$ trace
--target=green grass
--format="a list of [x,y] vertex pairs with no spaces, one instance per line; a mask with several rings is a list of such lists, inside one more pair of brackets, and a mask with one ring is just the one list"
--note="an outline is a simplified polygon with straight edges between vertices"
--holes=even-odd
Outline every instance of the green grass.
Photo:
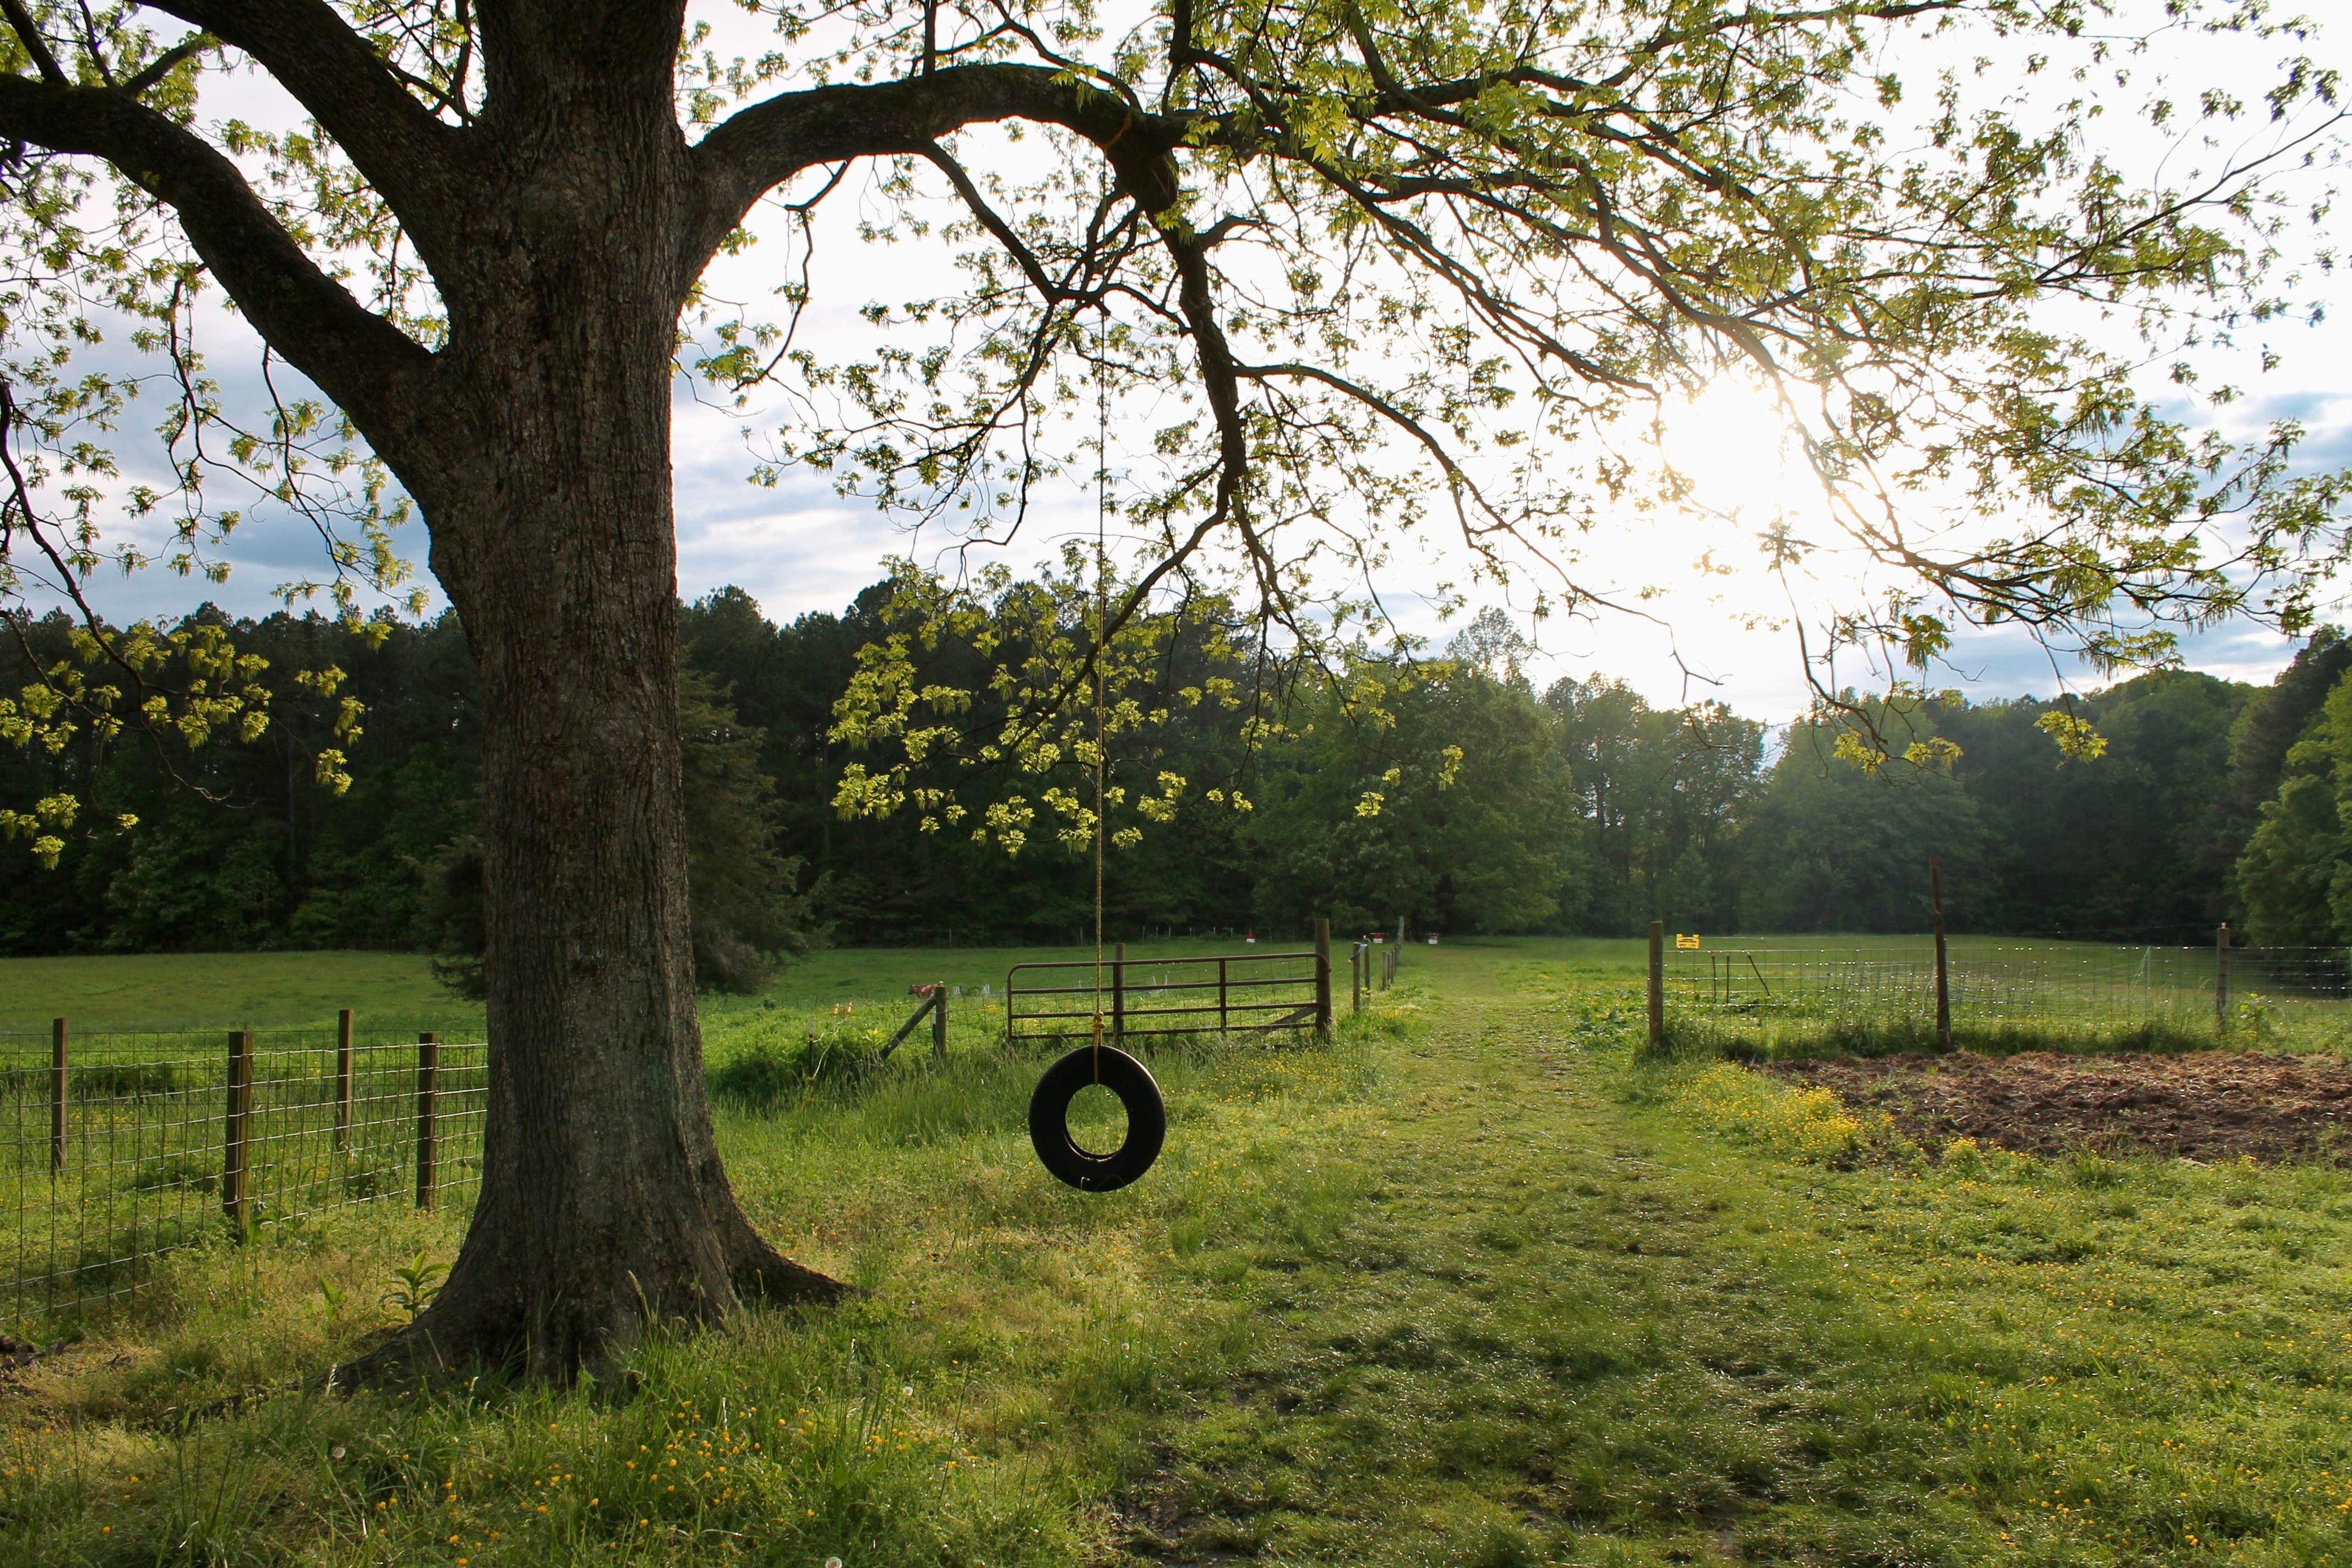
[[364,952],[110,955],[0,959],[0,1032],[47,1033],[53,1016],[65,1016],[78,1030],[299,1027],[333,1024],[338,1008],[353,1007],[369,1025],[430,1028],[443,1022],[479,1017],[479,1007],[457,1001],[433,981],[424,955]]
[[[1401,990],[1328,1051],[1210,1047],[1154,1056],[1172,1111],[1163,1163],[1131,1189],[1093,1197],[1056,1188],[1034,1165],[1021,1119],[1037,1060],[1006,1061],[972,1018],[941,1065],[915,1038],[881,1071],[786,1073],[784,1093],[722,1099],[721,1136],[747,1208],[793,1252],[871,1292],[836,1312],[751,1312],[729,1331],[647,1346],[630,1388],[320,1397],[277,1389],[394,1320],[394,1270],[449,1256],[457,1222],[384,1207],[180,1255],[163,1288],[26,1372],[0,1403],[0,1562],[535,1565],[539,1563],[1042,1564],[1254,1561],[1361,1564],[2352,1563],[2352,1396],[2337,1382],[2352,1336],[2352,1180],[2339,1170],[2084,1158],[2042,1163],[1967,1147],[1920,1152],[1887,1127],[1720,1060],[1637,1062],[1638,1011],[1612,945],[1525,942],[1413,949]],[[803,1050],[811,1031],[856,1046],[868,1025],[767,997],[712,1025],[714,1070]],[[903,954],[820,959],[896,975]]]

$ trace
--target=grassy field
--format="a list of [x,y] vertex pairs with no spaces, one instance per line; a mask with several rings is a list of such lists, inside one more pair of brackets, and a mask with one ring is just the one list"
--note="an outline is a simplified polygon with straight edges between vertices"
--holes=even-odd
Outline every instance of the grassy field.
[[[0,959],[0,1033],[43,1033],[60,1014],[87,1029],[315,1026],[332,1024],[338,1008],[353,1007],[366,1023],[387,1027],[457,1026],[480,1014],[434,983],[423,954],[320,952]],[[705,1016],[717,1019],[747,1010],[820,1006],[845,1000],[896,1004],[913,984],[940,981],[974,989],[985,983],[999,992],[1014,963],[1087,958],[1090,948],[823,949],[787,969],[760,996],[707,996]],[[1408,943],[1411,968],[1455,1000],[1505,1001],[1571,982],[1638,979],[1647,952],[1644,941],[1538,937],[1448,939],[1436,947]],[[1918,947],[1923,937],[1759,936],[1723,939],[1739,945],[1843,952]],[[1202,939],[1131,943],[1131,957],[1170,957],[1236,951],[1231,940]],[[1305,945],[1268,942],[1255,952]],[[2021,942],[2014,945],[2061,948],[2066,944]]]
[[423,1027],[478,1014],[434,984],[423,954],[336,952],[14,958],[0,960],[0,1033],[46,1033],[53,1017],[65,1015],[78,1029],[278,1027],[332,1025],[338,1009],[351,1006],[372,1023]]
[[[338,1008],[352,1007],[368,1022],[386,1026],[426,1027],[478,1017],[478,1007],[454,998],[432,979],[425,955],[326,952],[0,959],[0,1032],[41,1033],[60,1014],[83,1028],[292,1027],[332,1024]],[[823,949],[788,968],[759,996],[708,995],[703,1009],[713,1020],[762,1008],[799,1009],[844,1002],[898,1005],[914,984],[938,982],[1001,993],[1012,964],[1090,958],[1091,948],[979,948]],[[1638,976],[1646,945],[1637,940],[1480,939],[1411,947],[1413,967],[1449,980],[1465,995],[1516,986],[1540,972],[1557,977]],[[1231,940],[1202,939],[1130,943],[1132,957],[1176,957],[1238,950]],[[1266,943],[1252,951],[1278,951],[1307,944]]]
[[[315,1397],[286,1385],[403,1315],[401,1270],[446,1259],[457,1223],[386,1208],[182,1255],[136,1310],[16,1373],[0,1397],[0,1561],[30,1564],[808,1564],[1432,1563],[2352,1563],[2352,1182],[2337,1170],[2083,1158],[2048,1164],[1968,1148],[1922,1152],[1829,1100],[1713,1061],[1640,1062],[1633,944],[1518,942],[1412,949],[1400,988],[1328,1050],[1209,1047],[1153,1057],[1172,1110],[1167,1155],[1136,1187],[1095,1197],[1058,1189],[1034,1167],[1020,1119],[1035,1068],[963,1039],[947,1065],[904,1058],[884,1076],[724,1111],[721,1135],[747,1208],[793,1251],[869,1290],[845,1310],[751,1314],[728,1332],[646,1347],[633,1388]],[[960,973],[946,953],[824,954],[712,1036],[746,1060],[825,991],[904,992],[902,976],[1001,983],[1001,952]]]

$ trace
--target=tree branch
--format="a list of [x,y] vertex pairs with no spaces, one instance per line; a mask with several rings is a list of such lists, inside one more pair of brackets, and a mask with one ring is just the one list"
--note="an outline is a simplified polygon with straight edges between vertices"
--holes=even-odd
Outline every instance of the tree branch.
[[220,46],[220,41],[205,33],[198,33],[164,51],[120,87],[120,91],[136,99],[163,81],[170,73],[187,59]]
[[866,157],[905,154],[929,157],[938,139],[965,126],[1016,119],[1064,126],[1104,148],[1125,190],[1149,212],[1164,212],[1177,200],[1177,179],[1171,155],[1190,120],[1149,114],[1098,88],[1074,81],[1066,73],[1040,66],[992,63],[948,67],[924,76],[873,84],[841,84],[776,95],[736,112],[697,144],[691,153],[703,186],[702,215],[685,237],[684,279],[698,277],[705,262],[761,195],[811,166]]
[[0,0],[0,9],[26,48],[43,79],[52,85],[63,85],[68,80],[22,0]]
[[935,142],[923,149],[923,155],[946,175],[970,210],[1013,258],[1038,293],[1049,305],[1061,303],[1066,296],[1064,289],[1046,275],[1042,265],[1002,216],[995,211],[961,165]]
[[463,131],[443,122],[411,95],[383,59],[323,0],[146,0],[152,8],[184,19],[254,58],[321,124],[399,217],[430,265],[436,258],[446,222],[462,209],[457,176]]
[[65,153],[97,157],[174,210],[191,244],[259,332],[357,421],[379,451],[394,463],[432,400],[417,395],[434,363],[432,354],[389,321],[367,310],[314,263],[272,216],[230,160],[199,136],[117,89],[49,86],[24,77],[0,76],[0,136]]

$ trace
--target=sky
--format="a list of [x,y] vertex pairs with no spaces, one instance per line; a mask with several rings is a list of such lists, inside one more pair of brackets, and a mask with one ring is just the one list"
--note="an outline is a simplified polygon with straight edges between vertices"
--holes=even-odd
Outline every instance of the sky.
[[[1759,405],[1728,391],[1675,415],[1668,444],[1717,517],[1624,519],[1579,542],[1580,579],[1621,596],[1651,588],[1639,611],[1525,624],[1541,651],[1531,672],[1539,685],[1559,675],[1621,677],[1661,704],[1713,696],[1754,717],[1783,721],[1803,710],[1809,696],[1785,587],[1763,570],[1752,531],[1777,510],[1805,534],[1808,500]],[[759,428],[782,417],[775,407],[711,408],[681,381],[677,395],[674,454],[681,595],[690,599],[729,584],[748,590],[773,619],[839,608],[881,574],[885,556],[910,552],[926,562],[936,541],[911,537],[866,501],[837,496],[823,475],[789,471],[771,489],[748,482],[760,449]],[[2335,312],[2319,327],[2274,322],[2263,341],[2283,362],[2229,417],[2242,431],[2281,416],[2299,418],[2312,432],[2305,460],[2317,466],[2352,465],[2352,395],[2338,372],[2352,355],[2352,317]],[[257,507],[223,552],[233,569],[226,584],[207,586],[153,572],[93,584],[100,605],[117,619],[180,613],[205,596],[242,614],[268,611],[275,584],[319,571],[319,542],[299,519]],[[810,335],[819,342],[854,342],[862,329],[854,310],[869,297],[905,298],[937,289],[941,255],[903,246],[877,251],[845,232],[860,214],[853,202],[840,204],[816,255]],[[1969,630],[1935,679],[1981,699],[2095,687],[2101,679],[2074,660],[2053,658],[2016,630]],[[1451,632],[1425,589],[1463,573],[1444,552],[1402,552],[1376,584],[1398,624],[1441,644]],[[2292,645],[2255,626],[2226,625],[2191,637],[2185,651],[2191,666],[2236,679],[2266,680],[2292,654]],[[1041,497],[1043,518],[1007,563],[1018,568],[1045,555],[1056,535],[1092,531],[1093,493],[1073,480]],[[1814,556],[1797,588],[1808,610],[1853,603],[1879,579],[1831,550]],[[773,287],[785,247],[772,240],[714,272],[714,289],[750,299]],[[218,311],[205,324],[218,342],[211,361],[235,400],[253,395],[252,356],[235,342],[244,329]],[[223,111],[262,121],[291,116],[265,82],[243,77]],[[1491,601],[1525,616],[1526,591],[1474,590],[1461,619]],[[411,525],[400,543],[422,568],[422,527]],[[1853,664],[1836,677],[1868,687],[1874,672]]]

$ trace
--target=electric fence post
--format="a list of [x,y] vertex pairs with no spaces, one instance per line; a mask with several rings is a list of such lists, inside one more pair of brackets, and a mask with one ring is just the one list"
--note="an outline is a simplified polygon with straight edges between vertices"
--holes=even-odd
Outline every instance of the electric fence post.
[[2215,1013],[2217,1031],[2226,1033],[2228,1029],[2228,1012],[2231,974],[2231,935],[2229,924],[2223,921],[2219,928],[2216,940]]
[[1935,958],[1936,1026],[1938,1050],[1949,1052],[1952,1047],[1948,953],[1939,858],[1931,856],[1929,867]]
[[1328,917],[1317,917],[1315,923],[1315,954],[1316,1027],[1318,1037],[1328,1041],[1333,1026],[1331,984],[1330,926]]
[[1663,1046],[1664,1037],[1664,936],[1663,921],[1650,922],[1649,933],[1647,990],[1647,1039],[1649,1047],[1655,1048]]

